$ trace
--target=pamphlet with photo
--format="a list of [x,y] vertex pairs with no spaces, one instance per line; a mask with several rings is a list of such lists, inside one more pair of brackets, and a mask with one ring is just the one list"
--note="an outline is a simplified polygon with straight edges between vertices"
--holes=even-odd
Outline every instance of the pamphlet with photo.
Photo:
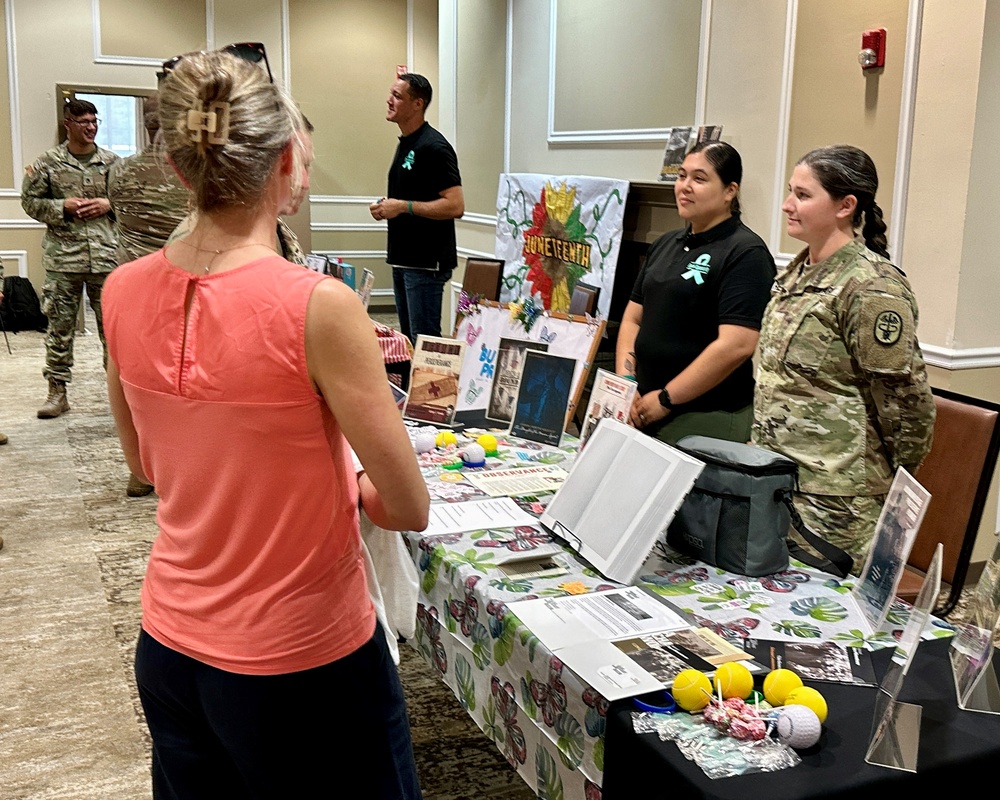
[[636,382],[603,369],[598,369],[595,374],[594,384],[587,405],[587,415],[582,426],[580,449],[584,447],[588,439],[602,419],[614,419],[621,423],[628,424],[630,411],[637,389]]
[[458,397],[459,378],[466,343],[453,339],[420,335],[417,339],[412,359],[409,392],[403,415],[410,419],[448,426],[453,425]]

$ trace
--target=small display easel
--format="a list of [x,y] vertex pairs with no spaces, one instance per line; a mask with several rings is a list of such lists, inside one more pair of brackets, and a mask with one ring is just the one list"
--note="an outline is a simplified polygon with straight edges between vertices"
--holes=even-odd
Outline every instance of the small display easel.
[[878,689],[871,737],[865,761],[872,764],[916,773],[920,736],[921,706],[900,702],[898,698],[904,679],[913,660],[923,632],[940,591],[943,546],[939,543],[892,659],[889,668]]
[[993,633],[1000,618],[1000,543],[998,543],[972,595],[968,620],[960,626],[952,641],[949,653],[955,684],[958,704],[962,709],[1000,715],[1000,685],[992,662],[994,650]]

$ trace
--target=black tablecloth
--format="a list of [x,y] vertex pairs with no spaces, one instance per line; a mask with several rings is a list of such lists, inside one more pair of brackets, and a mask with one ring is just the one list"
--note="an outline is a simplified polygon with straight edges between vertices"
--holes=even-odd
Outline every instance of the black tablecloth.
[[[853,800],[870,797],[889,798],[894,791],[922,788],[929,792],[953,783],[955,791],[965,794],[985,780],[995,781],[994,769],[1000,767],[1000,716],[959,709],[948,657],[949,640],[922,642],[903,685],[899,700],[923,706],[917,774],[867,764],[864,760],[870,738],[876,688],[806,681],[822,692],[830,708],[819,745],[801,752],[802,764],[786,770],[711,780],[695,764],[685,759],[672,742],[661,742],[656,734],[635,734],[631,726],[632,701],[615,701],[608,712],[602,800],[719,798],[738,800],[849,797]],[[891,659],[891,648],[874,653],[880,675]]]

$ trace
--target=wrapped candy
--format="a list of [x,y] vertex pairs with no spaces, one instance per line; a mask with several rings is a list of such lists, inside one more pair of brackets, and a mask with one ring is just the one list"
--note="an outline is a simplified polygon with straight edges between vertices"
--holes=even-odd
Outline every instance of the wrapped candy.
[[704,718],[722,732],[742,741],[763,739],[766,734],[766,725],[764,721],[753,707],[748,705],[740,697],[733,697],[721,702],[714,699],[704,712]]

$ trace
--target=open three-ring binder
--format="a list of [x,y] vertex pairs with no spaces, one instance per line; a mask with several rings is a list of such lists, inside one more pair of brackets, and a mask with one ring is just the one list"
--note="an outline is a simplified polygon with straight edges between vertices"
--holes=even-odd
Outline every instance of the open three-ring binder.
[[663,534],[704,466],[702,462],[670,446],[613,419],[603,419],[592,434],[565,482],[540,519],[546,528],[564,540],[605,577],[624,583],[632,583],[659,536]]

